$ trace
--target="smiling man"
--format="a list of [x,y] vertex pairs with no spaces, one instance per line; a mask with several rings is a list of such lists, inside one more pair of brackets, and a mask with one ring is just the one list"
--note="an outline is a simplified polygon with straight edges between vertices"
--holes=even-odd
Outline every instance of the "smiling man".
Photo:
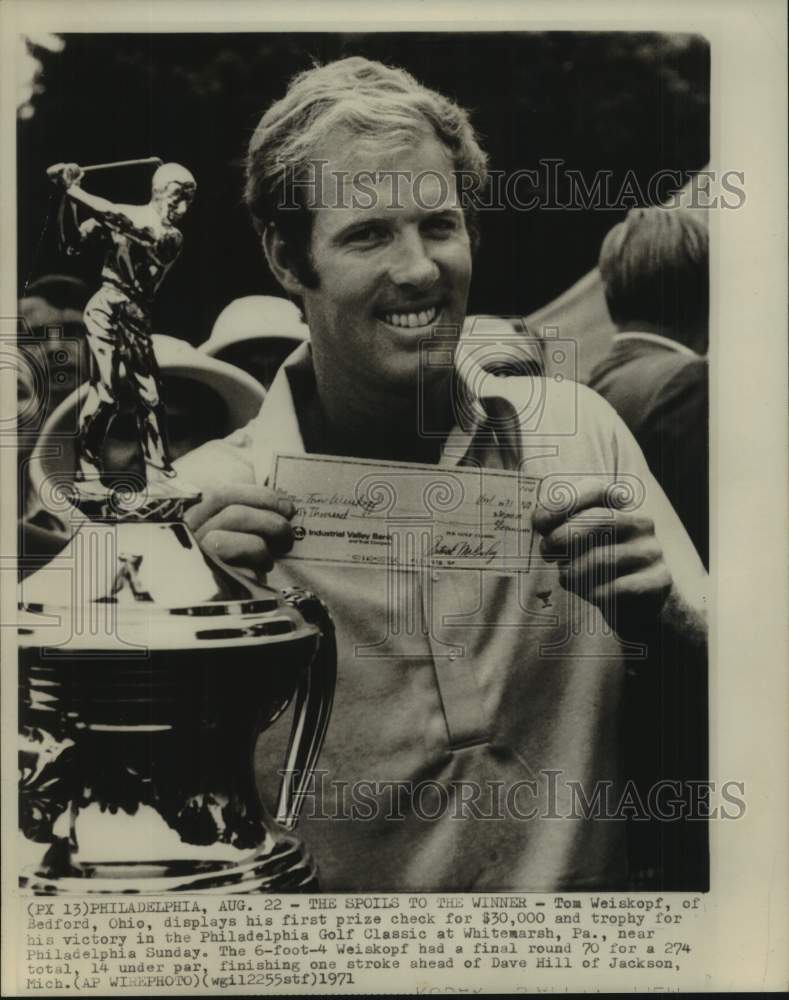
[[[470,240],[455,189],[452,159],[435,137],[416,135],[412,148],[368,152],[348,128],[340,126],[321,144],[322,174],[315,186],[321,204],[314,209],[310,246],[310,274],[294,266],[289,246],[275,226],[265,228],[263,242],[269,264],[286,291],[300,298],[311,330],[319,331],[311,352],[323,416],[311,426],[320,436],[309,450],[347,455],[350,440],[356,456],[437,460],[435,441],[419,436],[415,417],[419,386],[420,344],[436,325],[459,331],[464,318],[471,272]],[[448,432],[452,415],[448,394],[450,380],[439,376],[429,397],[433,420],[443,418]],[[360,163],[374,163],[374,169],[357,173]]]
[[[604,400],[580,386],[534,378],[492,378],[497,388],[478,400],[472,420],[460,419],[452,364],[425,365],[420,347],[439,328],[444,349],[460,336],[478,233],[472,195],[485,183],[486,161],[465,111],[405,73],[359,57],[303,72],[264,115],[249,145],[246,196],[269,266],[283,287],[303,308],[311,336],[281,368],[257,418],[230,438],[201,447],[179,463],[187,479],[202,486],[205,498],[186,515],[203,548],[228,561],[268,575],[271,586],[304,586],[323,597],[335,621],[340,669],[334,708],[317,780],[299,828],[320,862],[322,885],[328,890],[571,889],[628,886],[624,817],[616,809],[623,772],[620,727],[628,656],[640,662],[654,636],[671,636],[686,652],[689,671],[702,655],[704,572],[686,535],[629,432]],[[423,463],[427,467],[511,470],[539,484],[544,505],[534,513],[535,544],[529,570],[518,574],[447,569],[413,573],[378,565],[336,565],[284,558],[293,546],[293,504],[269,488],[276,452]],[[257,762],[264,795],[273,798],[287,734],[281,725],[258,747]]]

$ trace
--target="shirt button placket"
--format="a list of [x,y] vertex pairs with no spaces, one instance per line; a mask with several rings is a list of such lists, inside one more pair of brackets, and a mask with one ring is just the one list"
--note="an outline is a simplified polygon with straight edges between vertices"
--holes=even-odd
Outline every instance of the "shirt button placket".
[[454,750],[487,742],[488,734],[482,711],[482,699],[471,662],[464,648],[456,643],[445,643],[441,638],[444,618],[452,614],[457,615],[461,608],[455,607],[454,592],[448,572],[433,571],[422,588],[423,608],[437,686],[445,718],[449,749]]

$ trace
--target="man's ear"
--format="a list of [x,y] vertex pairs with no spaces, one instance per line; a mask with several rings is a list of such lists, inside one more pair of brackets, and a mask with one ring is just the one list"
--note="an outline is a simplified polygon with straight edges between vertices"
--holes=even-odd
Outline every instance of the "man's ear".
[[264,253],[270,269],[284,290],[292,295],[301,296],[303,292],[303,286],[297,275],[288,246],[281,236],[275,225],[270,223],[265,228],[262,239]]

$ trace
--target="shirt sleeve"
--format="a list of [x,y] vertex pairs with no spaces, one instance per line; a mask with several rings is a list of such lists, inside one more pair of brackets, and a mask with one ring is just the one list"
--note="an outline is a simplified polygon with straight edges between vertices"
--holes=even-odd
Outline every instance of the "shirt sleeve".
[[223,439],[210,441],[178,459],[174,464],[175,469],[182,478],[191,485],[203,489],[209,489],[233,483],[244,484],[253,484],[255,480],[255,471],[252,456],[255,419]]
[[597,419],[606,423],[608,427],[607,435],[614,458],[614,467],[618,475],[634,477],[633,482],[641,484],[642,492],[634,500],[634,512],[650,518],[654,522],[656,536],[662,547],[665,562],[672,575],[677,591],[691,607],[702,609],[705,605],[707,597],[707,575],[703,564],[681,520],[651,471],[644,455],[634,436],[613,408],[601,397],[589,390],[584,393],[584,410],[597,410]]

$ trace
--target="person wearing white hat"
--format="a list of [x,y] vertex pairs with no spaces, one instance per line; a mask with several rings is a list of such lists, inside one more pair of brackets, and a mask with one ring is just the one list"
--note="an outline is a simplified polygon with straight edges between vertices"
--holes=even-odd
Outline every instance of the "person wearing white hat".
[[[35,410],[36,426],[40,427],[51,412],[88,374],[87,351],[83,312],[91,293],[84,281],[68,275],[46,274],[29,283],[18,303],[18,312],[21,324],[19,344],[22,353],[20,366],[31,370],[41,368],[45,374],[43,379],[33,378],[35,398],[29,407]],[[27,394],[20,397],[20,403],[28,404]]]
[[286,298],[271,296],[251,295],[234,299],[221,311],[214,324],[210,337],[198,348],[206,354],[238,366],[256,379],[267,390],[282,362],[302,343],[309,339],[309,332],[297,306]]
[[83,311],[91,294],[85,282],[71,275],[45,274],[26,284],[18,305],[17,349],[14,360],[17,378],[17,491],[19,510],[29,510],[31,498],[28,471],[31,454],[41,429],[49,416],[57,407],[88,375],[89,370]]
[[[251,376],[232,365],[205,355],[184,341],[157,333],[151,340],[161,374],[170,448],[173,458],[179,458],[210,439],[227,434],[245,425],[258,413],[265,394],[262,388]],[[55,555],[72,534],[63,523],[64,505],[57,497],[57,487],[74,481],[77,468],[76,435],[79,414],[89,385],[84,383],[58,405],[45,422],[30,458],[29,471],[31,503],[21,525],[24,543],[20,547],[22,571],[29,570],[41,564],[42,558]],[[108,477],[126,481],[132,476],[144,478],[143,460],[135,422],[133,400],[122,394],[120,411],[105,440],[102,454],[103,466]]]

